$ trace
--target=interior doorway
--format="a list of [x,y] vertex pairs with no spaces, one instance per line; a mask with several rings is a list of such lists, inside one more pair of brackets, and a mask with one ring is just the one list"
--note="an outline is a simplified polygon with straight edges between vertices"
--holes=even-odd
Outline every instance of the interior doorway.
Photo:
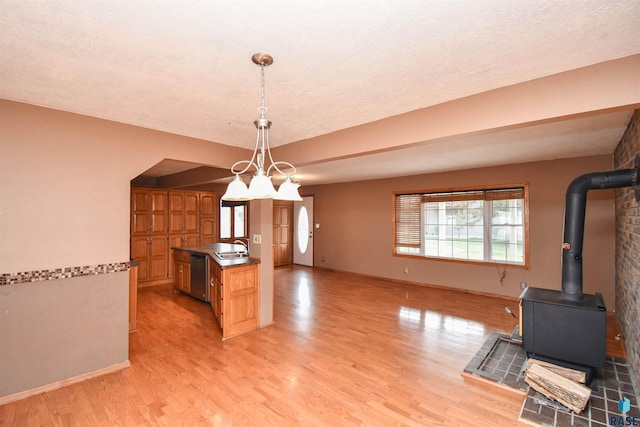
[[293,263],[313,267],[313,196],[305,196],[301,202],[294,202],[294,234]]

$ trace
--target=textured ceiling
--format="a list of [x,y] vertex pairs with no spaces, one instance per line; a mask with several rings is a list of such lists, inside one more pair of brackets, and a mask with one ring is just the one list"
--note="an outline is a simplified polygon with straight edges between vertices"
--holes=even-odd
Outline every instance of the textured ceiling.
[[[494,89],[614,59],[640,53],[640,3],[636,0],[439,1],[419,0],[377,1],[338,0],[324,2],[253,0],[227,2],[207,0],[189,1],[38,1],[0,0],[0,97],[251,149],[255,141],[254,121],[259,103],[259,68],[250,61],[252,53],[266,52],[274,56],[274,64],[266,69],[266,91],[267,117],[273,121],[271,146],[283,145]],[[567,156],[557,147],[565,133],[560,125],[539,129],[554,133],[539,136],[549,144],[534,144],[511,159],[506,149],[499,159],[484,159],[488,153],[475,150],[476,165]],[[602,137],[589,152],[611,152],[629,119],[629,111],[600,120],[607,128],[595,129],[587,122],[571,122],[573,138],[582,131]],[[385,174],[406,173],[408,169],[389,163],[410,152],[370,156],[368,161],[382,161],[389,170]],[[493,141],[479,140],[477,145],[464,138],[449,147],[452,154],[471,146],[492,146]],[[411,148],[413,156],[448,151],[434,143],[419,153],[420,147]],[[348,160],[349,167],[358,168],[356,157]],[[432,170],[450,168],[444,160]],[[504,143],[504,136],[496,136],[496,144]],[[322,166],[312,171],[322,175]]]

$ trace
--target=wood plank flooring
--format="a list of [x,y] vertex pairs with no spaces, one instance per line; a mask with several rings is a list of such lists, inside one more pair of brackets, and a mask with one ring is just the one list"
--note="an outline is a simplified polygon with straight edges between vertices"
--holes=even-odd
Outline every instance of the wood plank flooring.
[[[353,275],[288,265],[275,270],[274,325],[223,342],[209,305],[173,291],[167,286],[140,289],[138,301],[138,332],[131,334],[130,356],[131,368],[15,402],[0,407],[0,426],[341,426],[362,425],[371,426],[503,426],[516,425],[523,398],[492,387],[464,381],[460,373],[491,332],[510,333],[518,321],[503,310],[507,304],[517,313],[517,301],[385,281]],[[609,339],[609,354],[622,355],[621,342]],[[612,324],[611,336],[618,332]]]

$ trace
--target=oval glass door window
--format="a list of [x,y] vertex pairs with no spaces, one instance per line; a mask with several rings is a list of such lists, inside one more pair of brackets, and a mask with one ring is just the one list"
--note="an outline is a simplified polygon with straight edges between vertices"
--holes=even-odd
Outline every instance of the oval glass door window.
[[303,255],[307,250],[309,241],[309,224],[308,213],[306,207],[302,206],[299,211],[298,218],[297,236],[298,248]]

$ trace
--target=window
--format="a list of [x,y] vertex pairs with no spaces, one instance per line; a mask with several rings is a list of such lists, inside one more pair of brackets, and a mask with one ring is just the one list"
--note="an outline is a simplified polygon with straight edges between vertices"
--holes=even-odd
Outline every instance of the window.
[[220,241],[231,240],[242,238],[247,238],[248,234],[247,213],[248,210],[246,202],[224,202],[223,200],[220,210]]
[[394,254],[467,261],[485,263],[528,265],[528,187],[523,185],[500,188],[489,188],[469,190],[457,190],[417,193],[394,193],[394,231],[395,239]]

